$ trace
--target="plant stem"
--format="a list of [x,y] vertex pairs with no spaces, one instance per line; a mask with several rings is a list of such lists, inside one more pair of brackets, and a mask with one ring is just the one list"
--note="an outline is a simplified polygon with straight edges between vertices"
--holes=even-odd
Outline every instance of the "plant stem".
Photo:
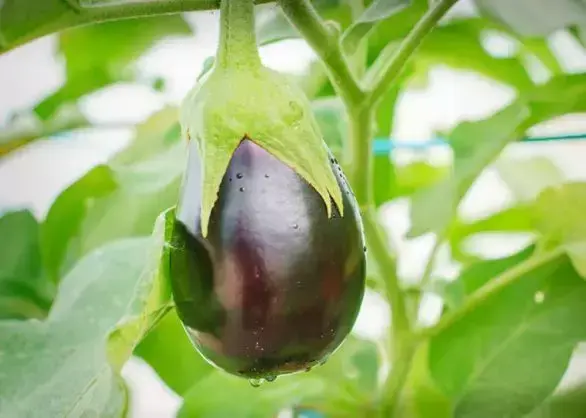
[[[195,11],[219,9],[220,0],[159,0],[155,2],[121,2],[117,4],[108,4],[90,7],[84,6],[65,8],[56,13],[35,14],[34,24],[23,24],[23,18],[16,14],[20,12],[20,7],[13,8],[19,10],[12,19],[9,11],[2,10],[3,16],[3,25],[0,29],[0,54],[30,41],[52,33],[76,26],[113,20]],[[275,0],[255,0],[256,4],[270,3]],[[69,2],[63,2],[64,5],[73,4]],[[23,31],[20,26],[28,28]]]
[[417,298],[417,302],[418,310],[423,295],[425,292],[427,287],[431,281],[435,260],[443,242],[443,236],[438,235],[429,255],[426,265],[419,284],[420,292]]
[[443,316],[441,320],[434,326],[422,331],[419,335],[423,338],[429,338],[439,334],[464,317],[483,303],[492,296],[520,279],[526,274],[550,262],[564,254],[563,248],[559,247],[556,249],[536,255],[519,264],[516,265],[490,281],[466,299],[464,305],[458,309]]
[[308,0],[277,0],[287,18],[296,28],[325,64],[332,83],[349,110],[363,107],[365,95],[350,69],[349,63],[343,54],[339,45],[339,33],[325,23]]
[[418,22],[397,49],[393,44],[387,45],[382,52],[366,75],[366,86],[369,96],[369,102],[375,104],[380,100],[404,67],[406,63],[425,37],[435,26],[440,19],[458,0],[437,0]]
[[46,139],[52,136],[81,129],[123,129],[135,127],[135,123],[109,123],[97,125],[92,124],[84,118],[82,119],[75,119],[65,120],[57,124],[22,128],[16,127],[8,127],[0,130],[0,158],[5,156],[39,139]]
[[256,40],[254,6],[254,0],[221,0],[220,15],[220,39],[217,52],[217,62],[219,67],[225,69],[229,68],[236,69],[258,67],[261,63]]

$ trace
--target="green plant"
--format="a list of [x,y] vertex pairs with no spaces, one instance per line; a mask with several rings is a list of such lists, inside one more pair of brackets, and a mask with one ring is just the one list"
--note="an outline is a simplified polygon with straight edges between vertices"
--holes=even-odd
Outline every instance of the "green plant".
[[[566,73],[547,37],[555,30],[563,30],[578,44],[583,41],[584,10],[570,0],[476,1],[479,12],[471,16],[445,15],[458,0],[282,0],[263,8],[268,17],[257,26],[257,42],[266,44],[302,37],[320,57],[303,77],[290,76],[307,95],[324,138],[347,174],[362,215],[368,250],[368,286],[389,301],[392,323],[380,342],[350,336],[324,366],[256,388],[212,368],[195,352],[180,325],[161,266],[168,255],[173,214],[185,161],[177,108],[162,109],[136,128],[135,138],[108,162],[93,168],[57,196],[46,217],[38,222],[27,210],[6,213],[0,220],[0,417],[120,416],[127,413],[128,394],[119,371],[132,354],[142,357],[183,400],[180,417],[271,417],[284,408],[310,409],[332,417],[584,417],[585,382],[570,390],[556,390],[579,343],[586,339],[586,232],[582,218],[586,210],[586,182],[568,181],[550,161],[535,159],[511,162],[499,157],[507,145],[525,138],[530,128],[559,116],[586,111],[586,73]],[[101,129],[80,113],[78,100],[99,89],[122,81],[162,88],[158,80],[143,80],[133,70],[133,62],[162,36],[193,36],[182,15],[172,13],[219,8],[218,0],[120,2],[105,0],[0,1],[0,52],[7,51],[40,36],[59,31],[59,50],[65,61],[66,83],[0,132],[0,157],[38,139],[80,129]],[[372,154],[374,137],[389,138],[399,96],[416,83],[421,83],[436,64],[474,72],[514,90],[515,98],[486,119],[460,123],[447,134],[454,162],[442,168],[419,162],[401,166],[386,155]],[[435,241],[423,274],[409,286],[396,268],[402,257],[391,245],[377,214],[383,204],[398,198],[409,198],[411,223],[406,239],[433,233]],[[473,222],[462,217],[460,204],[480,175],[496,161],[495,168],[514,196],[512,205]],[[471,237],[491,233],[531,233],[526,249],[488,261],[468,250]],[[447,281],[434,270],[437,255],[446,247],[461,267],[457,279]],[[507,57],[491,56],[482,42],[487,32],[497,33],[516,46]],[[443,311],[432,325],[421,325],[417,315],[430,293],[443,300]],[[532,67],[536,61],[547,74],[546,81],[537,80]]]

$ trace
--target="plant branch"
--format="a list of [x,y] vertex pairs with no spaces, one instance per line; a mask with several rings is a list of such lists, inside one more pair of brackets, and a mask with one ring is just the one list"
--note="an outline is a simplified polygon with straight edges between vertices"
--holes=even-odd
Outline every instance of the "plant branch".
[[333,26],[326,24],[308,0],[277,0],[287,18],[296,28],[325,64],[329,75],[334,87],[350,112],[359,108],[364,104],[365,95],[350,69],[349,63],[341,50],[339,43],[340,32]]
[[58,124],[54,124],[22,127],[10,127],[0,130],[0,158],[5,156],[39,139],[45,139],[55,135],[80,129],[123,129],[136,126],[134,123],[114,123],[94,125],[85,119],[70,119]]
[[559,247],[557,249],[542,253],[530,258],[523,262],[516,265],[490,281],[466,299],[463,306],[443,316],[441,320],[434,326],[422,331],[420,334],[421,338],[429,338],[439,334],[464,317],[492,296],[520,279],[526,274],[536,269],[561,256],[564,252],[563,248]]
[[386,46],[365,76],[366,86],[369,96],[369,102],[374,105],[381,99],[400,73],[411,56],[415,51],[425,37],[435,26],[440,19],[458,0],[438,0],[431,5],[429,10],[422,17],[403,41],[397,49],[393,43]]
[[[82,25],[113,20],[186,12],[218,9],[220,5],[220,0],[159,0],[155,2],[122,2],[115,4],[108,4],[92,6],[66,7],[67,3],[63,2],[64,6],[62,10],[57,10],[53,13],[35,13],[34,25],[26,24],[27,30],[16,30],[17,25],[24,25],[21,16],[16,16],[12,19],[9,15],[10,11],[2,10],[4,23],[0,30],[0,54],[40,37],[69,28]],[[270,3],[275,0],[255,0],[256,4]]]

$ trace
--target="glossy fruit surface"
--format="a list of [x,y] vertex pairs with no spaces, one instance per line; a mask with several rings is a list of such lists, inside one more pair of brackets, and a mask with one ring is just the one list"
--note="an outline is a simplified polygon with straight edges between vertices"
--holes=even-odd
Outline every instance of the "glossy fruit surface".
[[190,337],[202,355],[215,365],[233,374],[251,378],[271,378],[280,374],[305,370],[324,361],[342,342],[353,326],[363,298],[365,279],[365,257],[361,223],[354,198],[337,163],[332,159],[331,165],[343,193],[344,216],[340,217],[335,205],[332,217],[328,218],[323,200],[316,191],[289,167],[250,140],[244,139],[236,150],[221,184],[218,197],[211,214],[208,236],[204,239],[200,233],[199,210],[201,202],[201,163],[196,142],[190,141],[190,154],[181,197],[177,209],[169,261],[169,272],[178,313]]

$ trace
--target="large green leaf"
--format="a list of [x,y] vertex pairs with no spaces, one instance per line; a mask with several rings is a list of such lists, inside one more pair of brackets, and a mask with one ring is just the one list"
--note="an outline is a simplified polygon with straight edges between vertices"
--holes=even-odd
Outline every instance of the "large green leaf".
[[[564,374],[576,344],[586,337],[586,329],[583,325],[586,321],[586,283],[579,277],[566,257],[561,257],[524,274],[510,286],[488,297],[476,306],[474,310],[459,319],[430,341],[430,369],[435,381],[445,394],[454,401],[454,418],[524,417],[553,392]],[[476,280],[473,275],[463,280]],[[477,285],[468,286],[472,291]]]
[[475,0],[480,10],[486,14],[501,21],[523,35],[528,36],[534,36],[547,35],[561,28],[586,24],[586,4],[581,1],[567,0]]
[[195,385],[184,397],[184,404],[179,413],[180,417],[212,418],[210,417],[271,418],[284,408],[300,405],[310,405],[323,412],[326,416],[337,417],[354,417],[363,412],[366,405],[374,401],[378,367],[377,350],[373,343],[350,337],[335,354],[333,354],[325,365],[317,367],[306,373],[281,377],[271,383],[266,383],[259,388],[253,388],[246,380],[228,375],[222,372],[215,372]]
[[165,283],[158,280],[157,267],[163,248],[163,232],[165,220],[161,218],[152,237],[128,239],[112,243],[93,252],[77,264],[61,283],[57,297],[46,321],[0,321],[0,416],[13,417],[63,416],[72,417],[98,416],[103,417],[120,417],[125,407],[125,389],[120,385],[118,373],[137,343],[157,318],[168,301],[169,293]]
[[0,220],[0,319],[13,318],[42,318],[46,316],[52,301],[55,292],[54,283],[49,280],[43,269],[40,250],[39,237],[39,224],[32,214],[27,210],[4,213]]
[[135,354],[144,359],[157,373],[160,378],[173,390],[183,397],[195,383],[209,374],[213,369],[195,349],[182,326],[174,309],[166,315],[150,332],[140,343],[135,350]]
[[41,118],[46,119],[52,116],[61,105],[74,101],[86,94],[115,82],[132,80],[135,76],[131,64],[150,48],[157,41],[167,36],[191,35],[191,29],[180,15],[165,15],[155,17],[107,22],[73,29],[62,32],[59,37],[59,49],[64,58],[67,78],[65,84],[54,93],[38,104],[35,110]]
[[185,145],[177,140],[165,139],[170,127],[176,122],[175,113],[164,111],[148,120],[138,128],[138,134],[129,147],[113,158],[109,164],[97,166],[61,193],[52,205],[42,226],[42,246],[45,264],[56,281],[75,261],[88,252],[107,242],[118,238],[149,235],[157,215],[176,203],[185,156]]
[[429,188],[424,189],[414,195],[412,203],[412,228],[409,235],[416,236],[429,232],[436,232],[443,234],[450,225],[460,202],[476,179],[488,165],[494,161],[506,145],[521,138],[526,130],[533,125],[567,113],[586,111],[586,74],[577,74],[557,77],[521,96],[511,104],[487,119],[475,122],[465,122],[456,127],[449,136],[450,142],[454,152],[454,166],[452,174],[445,180]]

